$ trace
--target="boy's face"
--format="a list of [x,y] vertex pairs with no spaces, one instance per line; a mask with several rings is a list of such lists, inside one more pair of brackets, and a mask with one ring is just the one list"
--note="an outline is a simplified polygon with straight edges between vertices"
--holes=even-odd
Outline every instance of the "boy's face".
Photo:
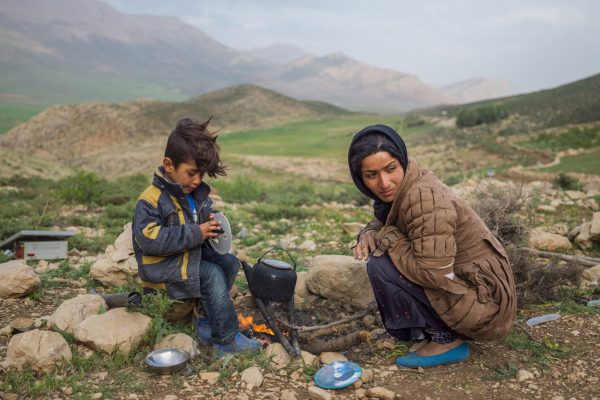
[[198,168],[196,162],[192,160],[181,162],[176,168],[170,158],[166,157],[163,161],[163,165],[167,176],[172,182],[181,184],[185,193],[188,194],[197,188],[202,183],[202,174]]

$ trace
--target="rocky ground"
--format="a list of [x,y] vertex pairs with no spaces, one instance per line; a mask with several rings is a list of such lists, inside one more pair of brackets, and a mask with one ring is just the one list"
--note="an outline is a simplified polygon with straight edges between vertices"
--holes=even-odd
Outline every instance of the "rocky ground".
[[[428,370],[405,370],[394,365],[394,358],[406,353],[411,343],[397,342],[384,331],[377,313],[371,313],[337,328],[318,339],[328,340],[353,332],[366,332],[363,342],[343,349],[337,354],[317,354],[321,364],[313,364],[314,356],[304,353],[303,362],[288,363],[280,347],[265,343],[265,350],[256,356],[245,355],[215,360],[210,348],[186,342],[191,352],[198,352],[187,369],[172,375],[158,375],[146,369],[143,359],[155,346],[161,337],[176,333],[194,336],[192,325],[165,322],[160,303],[140,310],[153,319],[132,345],[138,348],[127,355],[85,337],[91,330],[78,327],[91,319],[114,314],[102,305],[75,309],[59,319],[57,310],[65,308],[65,304],[93,289],[103,292],[124,292],[136,288],[135,269],[131,261],[130,233],[126,230],[104,253],[92,256],[74,250],[64,263],[31,262],[31,289],[25,298],[0,298],[0,360],[4,360],[0,374],[0,399],[36,398],[125,399],[339,399],[367,398],[466,399],[494,398],[557,399],[600,399],[600,307],[587,307],[584,301],[600,298],[597,287],[600,267],[590,267],[584,281],[570,282],[563,295],[543,304],[529,305],[519,311],[518,323],[508,337],[498,342],[471,342],[471,358],[467,363]],[[300,322],[305,325],[325,324],[365,309],[370,300],[364,267],[339,255],[327,256],[322,254],[348,254],[348,246],[361,225],[355,216],[368,214],[368,207],[331,203],[317,209],[305,208],[299,222],[282,219],[272,222],[253,219],[254,205],[229,205],[229,211],[240,223],[236,230],[235,250],[238,255],[254,258],[270,246],[281,246],[308,256],[300,257],[301,270],[296,291]],[[526,189],[533,193],[536,188],[541,191],[528,206],[535,211],[531,224],[534,229],[528,245],[542,249],[598,257],[597,227],[598,187],[594,182],[578,191],[561,191],[533,181]],[[47,372],[17,371],[9,367],[8,347],[21,331],[48,332],[48,324],[64,332],[58,337],[72,357],[67,365]],[[319,391],[311,381],[315,371],[327,361],[343,357],[358,364],[365,370],[362,379],[351,387],[335,391]],[[237,310],[262,322],[260,314],[254,306],[244,278],[241,273],[232,294]],[[532,327],[524,323],[529,317],[560,312],[560,319]],[[4,296],[18,286],[4,276],[0,291]],[[467,181],[455,190],[468,197],[477,183]],[[252,240],[267,228],[272,234],[266,240]],[[352,279],[332,278],[319,274],[328,272],[334,276],[349,275]],[[333,235],[322,226],[330,226],[332,231],[344,231],[343,237]],[[99,321],[98,336],[110,327]],[[353,268],[352,274],[341,274],[337,268]],[[45,351],[40,341],[39,354]],[[352,304],[342,301],[352,297]]]

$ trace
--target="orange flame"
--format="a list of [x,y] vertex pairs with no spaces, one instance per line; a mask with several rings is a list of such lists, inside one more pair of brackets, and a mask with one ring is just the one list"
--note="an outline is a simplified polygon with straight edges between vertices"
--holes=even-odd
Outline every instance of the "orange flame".
[[245,316],[241,313],[237,314],[240,326],[244,329],[252,328],[253,331],[266,333],[270,335],[275,335],[273,331],[265,324],[253,324],[253,316]]

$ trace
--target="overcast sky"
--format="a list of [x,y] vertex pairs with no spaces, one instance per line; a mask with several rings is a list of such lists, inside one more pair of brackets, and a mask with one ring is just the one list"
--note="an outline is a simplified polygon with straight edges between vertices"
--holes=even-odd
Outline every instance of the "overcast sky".
[[121,11],[136,14],[151,14],[176,16],[202,30],[225,45],[242,50],[279,43],[292,44],[318,56],[339,51],[363,62],[416,75],[427,84],[445,84],[481,76],[507,81],[513,92],[523,92],[555,86],[600,73],[600,1],[596,0],[451,0],[364,0],[255,0],[105,0]]

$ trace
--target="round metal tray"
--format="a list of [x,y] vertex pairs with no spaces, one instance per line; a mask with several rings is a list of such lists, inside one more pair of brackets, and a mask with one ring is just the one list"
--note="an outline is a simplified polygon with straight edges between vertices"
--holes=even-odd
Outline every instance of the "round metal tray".
[[148,368],[160,374],[169,374],[184,369],[190,358],[189,353],[183,350],[175,348],[167,348],[163,349],[154,350],[145,357],[145,363]]

